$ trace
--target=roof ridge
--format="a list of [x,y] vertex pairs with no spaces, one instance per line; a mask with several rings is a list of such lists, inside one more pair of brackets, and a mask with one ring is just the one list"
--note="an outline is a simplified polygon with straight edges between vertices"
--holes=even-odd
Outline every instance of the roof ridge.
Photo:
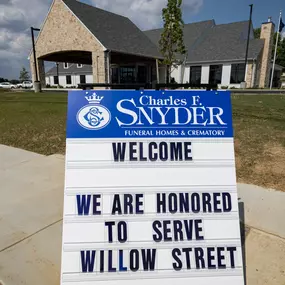
[[65,2],[71,1],[76,2],[81,5],[87,6],[91,8],[95,9],[111,14],[121,17],[128,19],[129,19],[129,18],[123,15],[112,12],[108,10],[105,10],[96,6],[91,5],[80,1],[78,0],[61,0],[67,5],[69,4]]
[[248,20],[242,20],[244,21],[239,21],[227,23],[220,24],[216,24],[216,26],[230,25],[233,24],[242,23],[246,23],[250,21]]
[[[147,43],[148,37],[143,32],[132,20],[127,17],[99,8],[74,0],[61,0],[74,14],[82,23],[96,38],[104,48],[112,51],[117,50],[118,52],[125,53],[139,54],[143,56],[156,58],[160,58],[161,56],[156,46],[150,40]],[[143,43],[147,42],[146,48]]]
[[[211,20],[206,20],[190,23],[183,24],[185,25],[183,26],[190,25],[199,24],[209,22],[213,22],[211,21],[215,22],[214,19],[209,19]],[[163,29],[163,27],[161,28],[159,28],[147,30],[143,30],[143,32],[156,31]]]

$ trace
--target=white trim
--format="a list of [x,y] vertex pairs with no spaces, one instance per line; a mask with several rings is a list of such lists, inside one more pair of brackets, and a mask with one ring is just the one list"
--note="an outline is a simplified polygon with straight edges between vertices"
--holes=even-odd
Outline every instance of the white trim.
[[69,63],[65,62],[63,64],[63,68],[66,69],[70,68],[69,67]]
[[[241,59],[235,59],[231,60],[221,60],[205,61],[192,61],[192,62],[190,61],[186,63],[186,67],[188,64],[188,66],[195,65],[207,65],[205,64],[214,65],[228,63],[234,63],[245,62]],[[255,58],[249,58],[248,61],[249,62],[256,60]]]
[[[86,26],[73,12],[63,1],[62,2],[65,6],[73,15],[83,26],[87,29],[90,33],[98,42],[103,48],[103,51],[106,51],[107,49],[96,37]],[[57,0],[53,0],[55,1]]]
[[79,65],[77,62],[77,68],[82,68],[83,66],[84,65],[79,63]]

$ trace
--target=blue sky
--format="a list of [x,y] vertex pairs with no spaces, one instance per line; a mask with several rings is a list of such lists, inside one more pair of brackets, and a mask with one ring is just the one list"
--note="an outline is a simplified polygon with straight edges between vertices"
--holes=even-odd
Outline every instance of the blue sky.
[[[249,4],[253,4],[253,24],[255,28],[260,27],[261,23],[267,21],[268,17],[271,16],[273,21],[277,26],[278,22],[278,19],[281,8],[284,12],[284,21],[285,19],[285,0],[251,0],[253,1],[245,0],[204,0],[203,4],[198,13],[189,17],[189,22],[211,19],[214,18],[217,24],[233,22],[237,21],[246,20],[249,18]],[[185,22],[188,22],[188,17],[189,16],[185,15]]]
[[[29,64],[28,57],[31,47],[30,26],[40,27],[46,16],[52,0],[0,0],[0,77],[4,77],[10,79],[18,79],[20,70],[24,66],[29,70]],[[284,10],[284,23],[285,21],[285,0],[187,0],[183,0],[183,10],[185,23],[188,23],[212,19],[218,24],[247,20],[249,17],[249,4],[254,4],[253,15],[253,19],[254,27],[260,27],[261,23],[266,21],[270,15],[277,26],[280,8]],[[159,28],[162,26],[161,15],[162,8],[166,6],[167,0],[81,0],[81,1],[128,17],[140,28],[144,30],[154,28]]]

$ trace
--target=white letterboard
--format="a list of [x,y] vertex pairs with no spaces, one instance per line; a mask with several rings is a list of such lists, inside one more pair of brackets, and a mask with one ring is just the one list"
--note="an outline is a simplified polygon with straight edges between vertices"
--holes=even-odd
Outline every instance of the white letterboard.
[[230,92],[150,91],[90,91],[69,92],[68,109],[65,184],[61,281],[61,285],[118,284],[142,285],[146,283],[156,285],[188,284],[201,285],[211,284],[227,285],[239,285],[244,284],[235,166],[231,107]]

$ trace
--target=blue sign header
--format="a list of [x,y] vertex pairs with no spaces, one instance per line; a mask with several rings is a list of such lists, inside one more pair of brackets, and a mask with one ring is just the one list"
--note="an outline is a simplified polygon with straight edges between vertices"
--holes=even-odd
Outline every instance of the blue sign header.
[[230,92],[226,91],[153,91],[99,90],[90,90],[86,91],[69,91],[68,103],[67,138],[135,138],[162,137],[171,138],[175,137],[222,138],[233,137],[232,118]]

